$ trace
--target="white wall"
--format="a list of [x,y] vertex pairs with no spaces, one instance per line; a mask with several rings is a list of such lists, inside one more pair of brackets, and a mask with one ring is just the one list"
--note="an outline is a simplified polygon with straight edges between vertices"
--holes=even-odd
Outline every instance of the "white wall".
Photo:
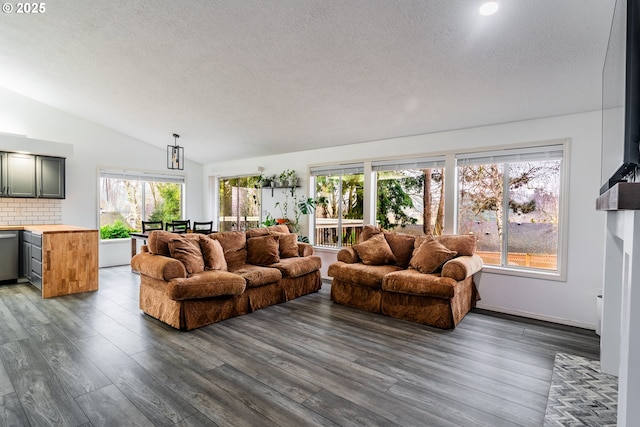
[[[62,215],[62,223],[98,229],[98,193],[98,168],[153,171],[165,174],[170,172],[166,169],[166,151],[160,148],[130,137],[100,125],[69,114],[30,99],[0,88],[0,133],[8,133],[25,135],[30,138],[60,143],[26,143],[23,149],[40,154],[58,155],[66,158],[66,198],[63,202]],[[184,171],[179,171],[186,176],[186,217],[201,220],[205,218],[203,210],[203,196],[205,192],[202,177],[202,165],[187,160]],[[0,150],[15,151],[15,139],[7,138],[7,143],[3,147],[3,139],[0,135]],[[167,135],[167,144],[173,143],[172,135]]]
[[[518,277],[484,272],[476,279],[482,299],[478,306],[500,311],[594,329],[597,321],[596,298],[600,291],[602,274],[604,214],[595,211],[595,202],[600,186],[601,112],[593,112],[415,136],[368,142],[339,147],[209,164],[204,166],[204,182],[209,182],[211,176],[226,176],[243,173],[257,173],[259,167],[264,168],[264,174],[269,175],[287,168],[295,169],[302,178],[302,193],[308,194],[308,180],[306,174],[309,165],[315,164],[400,156],[433,154],[447,151],[489,147],[571,137],[571,150],[569,162],[569,201],[567,282]],[[335,252],[318,251],[323,257],[323,272],[326,276],[326,266],[335,260]],[[213,217],[215,212],[207,212]]]

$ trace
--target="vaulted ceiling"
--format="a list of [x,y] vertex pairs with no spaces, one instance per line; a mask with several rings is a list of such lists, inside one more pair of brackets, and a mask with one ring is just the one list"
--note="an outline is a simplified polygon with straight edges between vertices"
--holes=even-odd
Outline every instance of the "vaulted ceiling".
[[477,13],[482,1],[470,0],[100,0],[59,0],[46,2],[44,14],[3,13],[0,17],[0,86],[160,147],[173,143],[172,133],[179,133],[188,158],[201,163],[334,146],[380,139],[596,110],[601,107],[601,72],[615,0],[499,0],[500,10],[490,17]]

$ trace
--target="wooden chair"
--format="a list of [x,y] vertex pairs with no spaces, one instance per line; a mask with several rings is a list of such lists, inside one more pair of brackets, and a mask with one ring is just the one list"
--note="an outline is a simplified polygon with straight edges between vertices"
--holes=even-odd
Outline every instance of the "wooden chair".
[[142,232],[145,233],[149,231],[156,230],[163,230],[163,222],[161,221],[142,221]]
[[[161,221],[142,221],[142,233],[146,233],[150,231],[157,230],[163,230],[163,222]],[[145,239],[143,240],[144,244],[147,244],[147,240]]]
[[176,233],[187,233],[191,226],[190,224],[190,220],[177,220],[175,221],[167,222],[165,226],[165,230],[168,231]]
[[213,221],[203,222],[194,221],[192,230],[194,233],[211,234],[213,231]]

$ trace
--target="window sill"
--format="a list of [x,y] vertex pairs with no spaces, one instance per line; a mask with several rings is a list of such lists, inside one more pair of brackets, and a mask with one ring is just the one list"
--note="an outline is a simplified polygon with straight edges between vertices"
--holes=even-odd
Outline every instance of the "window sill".
[[522,268],[506,267],[484,264],[482,271],[488,273],[523,277],[546,280],[566,282],[566,274],[556,271],[547,271]]

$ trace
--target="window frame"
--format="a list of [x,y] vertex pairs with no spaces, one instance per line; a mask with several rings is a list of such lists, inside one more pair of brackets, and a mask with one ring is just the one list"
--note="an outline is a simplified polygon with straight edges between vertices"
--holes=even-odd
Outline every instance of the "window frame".
[[[221,222],[221,218],[224,218],[220,215],[221,203],[221,197],[220,186],[223,181],[227,181],[235,179],[251,178],[254,177],[256,178],[260,176],[260,173],[256,174],[246,174],[223,176],[218,176],[215,180],[215,192],[216,202],[215,223],[218,231],[222,231]],[[258,209],[258,227],[263,221],[263,208],[262,191],[263,187],[256,188],[259,200],[258,201],[259,206]],[[241,187],[245,189],[250,187]],[[245,223],[245,231],[246,229],[246,221]],[[235,187],[239,189],[240,187]]]
[[[368,195],[367,190],[367,169],[364,162],[352,162],[348,163],[313,166],[309,167],[310,187],[314,195],[314,199],[317,199],[317,176],[331,176],[340,175],[338,191],[342,195],[343,176],[348,175],[363,174],[363,228],[367,223],[367,199]],[[309,224],[311,229],[310,236],[310,242],[316,248],[330,250],[339,250],[347,246],[343,245],[342,233],[337,233],[338,239],[335,247],[320,245],[316,242],[317,216],[314,211],[311,216],[312,218]],[[342,230],[343,219],[342,202],[338,204],[337,226],[337,230]]]
[[[126,180],[135,180],[145,182],[161,182],[174,183],[182,185],[180,209],[182,217],[186,217],[186,192],[187,181],[186,176],[181,174],[168,174],[145,170],[102,168],[97,168],[97,188],[96,201],[97,207],[96,211],[98,228],[100,228],[101,210],[101,182],[102,178],[108,178]],[[141,212],[144,218],[145,207],[143,202]],[[144,198],[145,185],[142,185]]]
[[[455,153],[455,186],[456,194],[459,190],[458,185],[458,156],[464,156],[472,154],[485,157],[495,153],[499,156],[501,151],[514,150],[536,151],[541,152],[550,147],[558,146],[558,151],[562,151],[560,178],[558,212],[558,231],[557,264],[556,270],[548,270],[518,266],[484,264],[483,271],[499,274],[559,281],[566,281],[567,273],[568,222],[569,198],[570,138],[560,139],[508,145],[509,146],[490,147],[480,150],[460,150]],[[458,197],[455,196],[455,215],[454,230],[458,230]],[[502,252],[507,245],[504,241],[501,247],[501,257],[505,255]],[[504,179],[508,179],[508,174],[504,174]],[[501,163],[510,163],[504,161]]]
[[[428,169],[443,169],[442,180],[442,184],[445,188],[443,199],[446,203],[446,188],[445,184],[446,166],[446,156],[442,155],[437,156],[419,157],[410,158],[390,159],[373,160],[371,163],[373,194],[372,206],[373,212],[373,224],[377,226],[378,222],[377,218],[378,202],[378,182],[379,180],[378,173],[386,171],[417,170]],[[395,230],[402,233],[402,228],[399,228]],[[443,233],[445,229],[443,226]]]
[[[310,164],[308,168],[308,174],[310,178],[310,190],[315,194],[315,179],[312,175],[312,171],[320,169],[330,170],[345,165],[359,164],[364,165],[364,224],[376,224],[376,183],[372,169],[372,164],[376,162],[384,162],[411,163],[413,159],[430,158],[445,158],[444,186],[445,208],[444,229],[443,234],[456,234],[458,227],[458,172],[456,156],[473,153],[486,153],[517,149],[536,149],[544,147],[557,145],[562,147],[562,161],[560,175],[558,226],[558,253],[557,270],[551,271],[504,266],[485,265],[482,271],[499,274],[558,281],[567,281],[569,198],[569,185],[571,153],[571,138],[558,138],[553,139],[480,147],[473,147],[423,153],[417,153],[411,156],[394,157],[390,156],[364,160],[352,160],[327,164]],[[315,229],[316,217],[314,213],[310,224],[310,234],[313,238],[311,242],[317,250],[338,252],[342,247],[317,246],[315,240]]]

